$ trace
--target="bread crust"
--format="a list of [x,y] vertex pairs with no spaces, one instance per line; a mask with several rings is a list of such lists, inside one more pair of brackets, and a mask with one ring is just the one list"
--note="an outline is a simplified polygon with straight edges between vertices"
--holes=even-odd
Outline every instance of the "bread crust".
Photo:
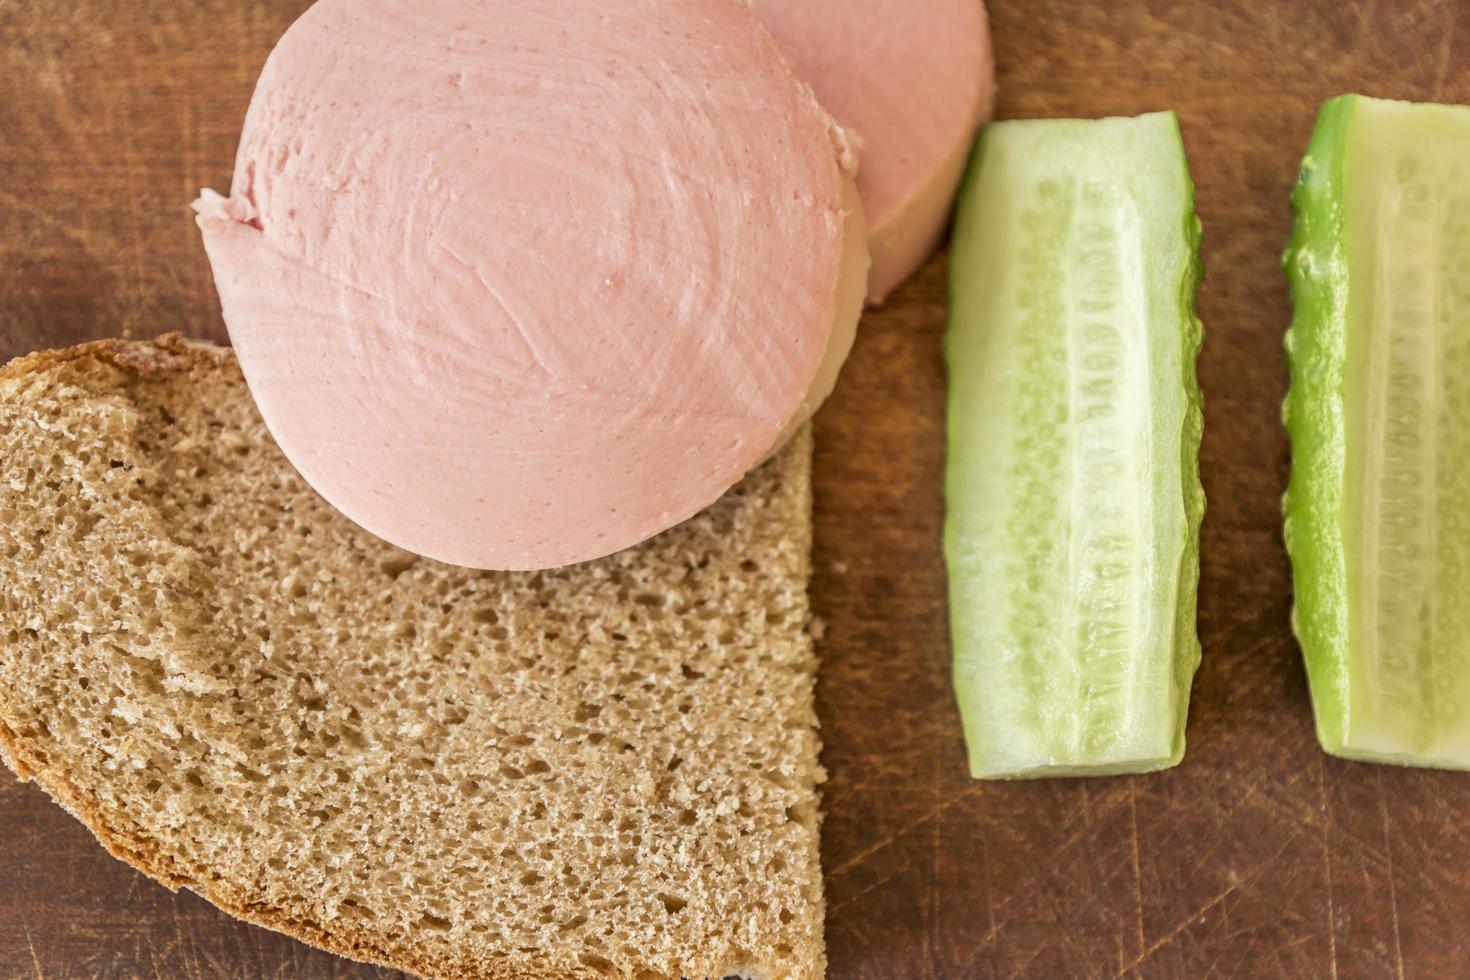
[[[384,949],[367,937],[331,933],[312,923],[293,918],[281,910],[245,900],[222,879],[201,868],[188,868],[141,836],[116,829],[102,806],[25,748],[24,742],[4,721],[0,719],[0,758],[24,783],[33,781],[64,809],[83,824],[112,856],[126,863],[175,893],[185,887],[234,917],[289,936],[307,944],[353,960],[427,976],[439,975],[432,965],[418,960],[408,951]],[[488,980],[511,980],[522,975],[511,971],[485,974]]]
[[149,341],[136,341],[108,338],[66,348],[47,349],[18,357],[0,367],[0,382],[43,373],[62,365],[82,360],[95,359],[144,375],[161,375],[189,371],[237,371],[233,353],[226,347],[206,341],[187,340],[178,332],[169,332]]

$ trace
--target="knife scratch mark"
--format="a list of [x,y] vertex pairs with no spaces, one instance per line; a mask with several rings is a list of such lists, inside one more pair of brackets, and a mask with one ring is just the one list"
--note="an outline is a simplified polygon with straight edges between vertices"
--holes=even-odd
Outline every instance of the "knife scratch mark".
[[191,975],[196,977],[200,976],[197,954],[192,944],[186,941],[179,917],[179,898],[176,894],[169,897],[169,905],[178,953],[181,958],[188,956],[188,963],[192,971]]
[[1131,827],[1132,869],[1134,880],[1134,892],[1136,912],[1137,948],[1141,951],[1146,948],[1144,929],[1143,903],[1141,888],[1141,867],[1137,812],[1137,786],[1136,782],[1130,782],[1130,794],[1129,798]]
[[23,925],[28,947],[31,957],[36,980],[45,980],[45,975],[40,963],[39,958],[29,927],[28,923]]
[[[982,855],[983,861],[987,916],[987,930],[993,935],[996,930],[996,911],[995,896],[992,881],[988,834],[982,836]],[[996,975],[995,964],[991,961],[989,972],[993,979]]]
[[1319,801],[1323,830],[1319,837],[1323,845],[1322,856],[1327,898],[1328,937],[1330,978],[1338,980],[1338,967],[1335,928],[1335,905],[1334,886],[1332,874],[1330,838],[1327,829],[1330,820],[1325,789],[1325,762],[1322,754],[1318,754],[1318,781]]
[[1360,18],[1358,31],[1360,38],[1367,36],[1370,32],[1373,22],[1377,14],[1378,0],[1370,0],[1365,6]]
[[[987,903],[988,931],[974,946],[955,975],[968,976],[970,970],[989,946],[1008,925],[1008,920],[998,918],[1009,906],[1017,896],[1024,893],[1020,890],[1012,891],[1000,903],[995,903],[993,891],[989,888],[988,865],[988,847],[984,852],[987,863]],[[1061,854],[1069,850],[1092,830],[1085,823],[1052,849],[1053,854]],[[1103,807],[1098,815],[1099,819],[1109,814],[1123,802],[1119,795]]]
[[[940,816],[955,806],[981,793],[987,788],[983,782],[977,781],[974,785],[882,837],[826,872],[825,877],[830,880],[848,872],[891,844],[903,838],[928,822]],[[1057,846],[1057,850],[1063,850],[1073,845],[1090,831],[1085,821],[1080,821],[1083,825],[1076,828],[1068,837]],[[1121,798],[1104,803],[1095,815],[1098,820],[1112,812],[1114,808],[1122,802]]]
[[840,910],[850,905],[859,899],[875,891],[899,877],[909,870],[906,864],[898,869],[839,901],[828,906],[828,915],[833,916]]
[[945,802],[934,807],[866,847],[826,873],[829,880],[844,874],[865,861],[876,853],[942,814],[950,808],[975,795],[982,789],[982,785],[977,784]]
[[1252,882],[1267,870],[1272,867],[1286,849],[1285,844],[1267,860],[1261,863],[1246,876],[1230,883],[1220,892],[1166,934],[1148,946],[1141,955],[1126,965],[1115,975],[1114,980],[1119,980],[1137,969],[1153,955],[1168,946],[1187,929],[1198,922],[1233,894]]
[[56,217],[40,206],[25,200],[0,187],[0,203],[13,208],[50,230],[75,243],[90,256],[93,251],[89,237]]
[[1379,792],[1379,805],[1382,823],[1387,870],[1396,966],[1396,974],[1399,980],[1404,980],[1405,972],[1401,940],[1400,917],[1396,891],[1396,876],[1392,853],[1392,838],[1390,834],[1390,822],[1381,770],[1377,775],[1377,781]]
[[155,951],[153,939],[151,935],[144,935],[144,947],[148,955],[153,974],[154,980],[164,980],[160,971]]
[[1449,23],[1444,33],[1440,48],[1435,82],[1431,98],[1436,101],[1442,98],[1444,87],[1449,77],[1452,65],[1452,45],[1458,23],[1452,12]]
[[[935,818],[932,822],[928,886],[928,902],[925,910],[923,934],[929,973],[937,977],[943,976],[940,954],[933,941],[940,928],[940,885],[941,855],[943,844],[943,821]],[[935,791],[939,792],[939,774],[936,769],[932,785]]]
[[[996,915],[1005,911],[1018,892],[1012,892],[998,905],[994,903],[993,898],[989,901],[991,923],[986,935],[980,939],[962,964],[957,973],[960,976],[968,976],[971,968],[1008,923],[1004,920],[996,921]],[[992,975],[994,971],[994,964],[991,963]]]
[[1042,945],[1037,945],[1007,975],[1007,980],[1017,980],[1026,975],[1031,965],[1038,957],[1044,949]]

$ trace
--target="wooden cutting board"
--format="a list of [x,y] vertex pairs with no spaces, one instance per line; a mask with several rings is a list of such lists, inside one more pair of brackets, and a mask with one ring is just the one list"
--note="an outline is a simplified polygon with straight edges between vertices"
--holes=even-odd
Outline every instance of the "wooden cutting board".
[[[1290,316],[1278,260],[1289,228],[1288,191],[1320,100],[1342,92],[1470,103],[1470,3],[1465,0],[993,0],[1001,117],[1106,115],[1173,107],[1180,113],[1204,222],[1207,275],[1198,303],[1208,338],[1198,366],[1207,402],[1202,474],[1208,496],[1199,615],[1205,657],[1194,687],[1187,757],[1177,770],[1145,777],[987,785],[968,780],[948,674],[947,612],[940,550],[945,269],[939,258],[865,323],[837,394],[818,418],[816,608],[827,623],[819,697],[829,771],[823,836],[831,977],[888,979],[930,977],[1444,977],[1470,975],[1470,775],[1393,769],[1331,760],[1317,750],[1303,671],[1288,623],[1292,587],[1278,525],[1288,452],[1278,413],[1285,383],[1281,338]],[[0,0],[0,357],[107,335],[147,336],[170,329],[224,339],[215,296],[187,205],[201,185],[226,189],[242,113],[267,50],[307,0]],[[389,976],[229,919],[189,893],[173,895],[107,856],[84,829],[38,791],[0,775],[0,976],[228,978]]]

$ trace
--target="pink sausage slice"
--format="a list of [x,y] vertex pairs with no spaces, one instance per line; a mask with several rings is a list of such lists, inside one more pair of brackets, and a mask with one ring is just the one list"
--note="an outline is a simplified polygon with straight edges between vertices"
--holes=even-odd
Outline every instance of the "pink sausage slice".
[[859,186],[869,230],[872,263],[868,299],[879,302],[926,259],[943,235],[954,195],[979,126],[991,114],[994,94],[993,68],[987,17],[981,0],[755,0],[756,14],[794,58],[799,75],[811,84],[824,107],[859,138]]
[[772,451],[830,390],[861,310],[867,264],[865,234],[843,136],[791,70],[785,55],[739,0],[321,0],[286,33],[265,65],[246,119],[229,198],[206,192],[196,207],[232,341],[263,417],[288,457],[318,492],[363,527],[410,551],[459,565],[497,569],[547,568],[602,556],[642,541],[705,508]]

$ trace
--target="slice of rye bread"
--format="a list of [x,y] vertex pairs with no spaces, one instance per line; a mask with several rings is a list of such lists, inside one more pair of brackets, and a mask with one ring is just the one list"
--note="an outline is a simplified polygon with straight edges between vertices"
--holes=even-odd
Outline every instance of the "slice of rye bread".
[[807,432],[703,514],[639,547],[594,563],[541,573],[482,573],[413,558],[354,526],[305,486],[266,433],[229,350],[167,337],[152,343],[104,342],[21,358],[0,369],[0,734],[8,763],[83,821],[112,853],[172,888],[189,886],[229,913],[347,956],[437,977],[817,977],[824,972],[816,783],[820,781],[807,598],[810,540],[810,437]]

